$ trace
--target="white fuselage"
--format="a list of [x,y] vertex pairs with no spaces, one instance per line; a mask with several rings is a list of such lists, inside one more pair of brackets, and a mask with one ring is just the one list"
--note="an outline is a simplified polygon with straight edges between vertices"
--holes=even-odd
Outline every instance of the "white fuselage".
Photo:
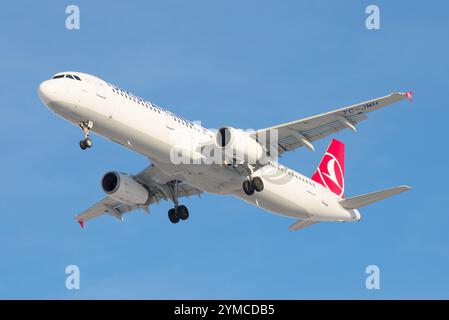
[[62,117],[77,125],[81,122],[92,121],[94,125],[91,131],[96,133],[150,158],[153,164],[169,175],[208,193],[233,195],[268,211],[282,215],[306,220],[327,221],[351,221],[361,219],[357,210],[346,210],[338,202],[340,198],[319,184],[293,170],[274,162],[254,172],[254,176],[260,176],[264,183],[264,190],[249,196],[242,191],[243,176],[231,167],[223,164],[175,164],[172,160],[174,146],[192,152],[194,158],[199,146],[212,142],[216,133],[170,112],[120,89],[96,77],[72,71],[82,80],[63,78],[44,81],[39,88],[40,96],[49,108]]

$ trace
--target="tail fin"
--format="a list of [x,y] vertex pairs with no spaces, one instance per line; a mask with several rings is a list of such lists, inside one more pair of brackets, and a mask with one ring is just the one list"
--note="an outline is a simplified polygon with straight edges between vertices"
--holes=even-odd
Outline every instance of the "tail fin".
[[345,148],[343,143],[333,138],[317,169],[313,175],[311,179],[316,182],[319,183],[340,197],[344,198],[345,181],[344,180],[344,168]]

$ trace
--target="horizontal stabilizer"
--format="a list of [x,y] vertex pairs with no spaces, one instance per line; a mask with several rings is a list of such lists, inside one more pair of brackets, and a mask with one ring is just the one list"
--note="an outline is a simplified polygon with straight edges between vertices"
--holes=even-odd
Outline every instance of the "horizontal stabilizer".
[[318,221],[311,221],[299,220],[293,224],[288,228],[293,231],[297,231],[301,229],[305,228],[311,225],[318,223]]
[[346,209],[357,209],[359,208],[375,202],[392,196],[412,189],[408,186],[399,186],[397,187],[383,190],[371,193],[353,197],[352,197],[338,202]]

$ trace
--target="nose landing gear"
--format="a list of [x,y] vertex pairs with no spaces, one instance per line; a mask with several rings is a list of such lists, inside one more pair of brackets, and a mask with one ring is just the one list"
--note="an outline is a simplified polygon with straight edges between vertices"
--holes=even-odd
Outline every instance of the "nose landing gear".
[[81,122],[79,125],[80,127],[83,132],[84,139],[79,142],[80,147],[83,151],[84,150],[88,148],[91,148],[93,144],[92,140],[89,137],[90,131],[93,127],[93,123],[92,121],[88,121],[86,122]]
[[82,140],[79,143],[81,149],[84,150],[88,148],[91,148],[93,144],[92,140],[90,138],[86,138]]

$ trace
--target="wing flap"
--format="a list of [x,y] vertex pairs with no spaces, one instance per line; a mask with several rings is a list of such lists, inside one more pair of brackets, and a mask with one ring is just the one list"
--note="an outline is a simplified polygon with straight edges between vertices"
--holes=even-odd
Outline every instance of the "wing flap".
[[88,209],[82,213],[77,215],[74,217],[78,222],[83,223],[100,216],[103,214],[107,213],[121,220],[123,215],[124,214],[138,208],[138,206],[132,206],[121,203],[112,199],[108,197],[106,197],[101,200]]

